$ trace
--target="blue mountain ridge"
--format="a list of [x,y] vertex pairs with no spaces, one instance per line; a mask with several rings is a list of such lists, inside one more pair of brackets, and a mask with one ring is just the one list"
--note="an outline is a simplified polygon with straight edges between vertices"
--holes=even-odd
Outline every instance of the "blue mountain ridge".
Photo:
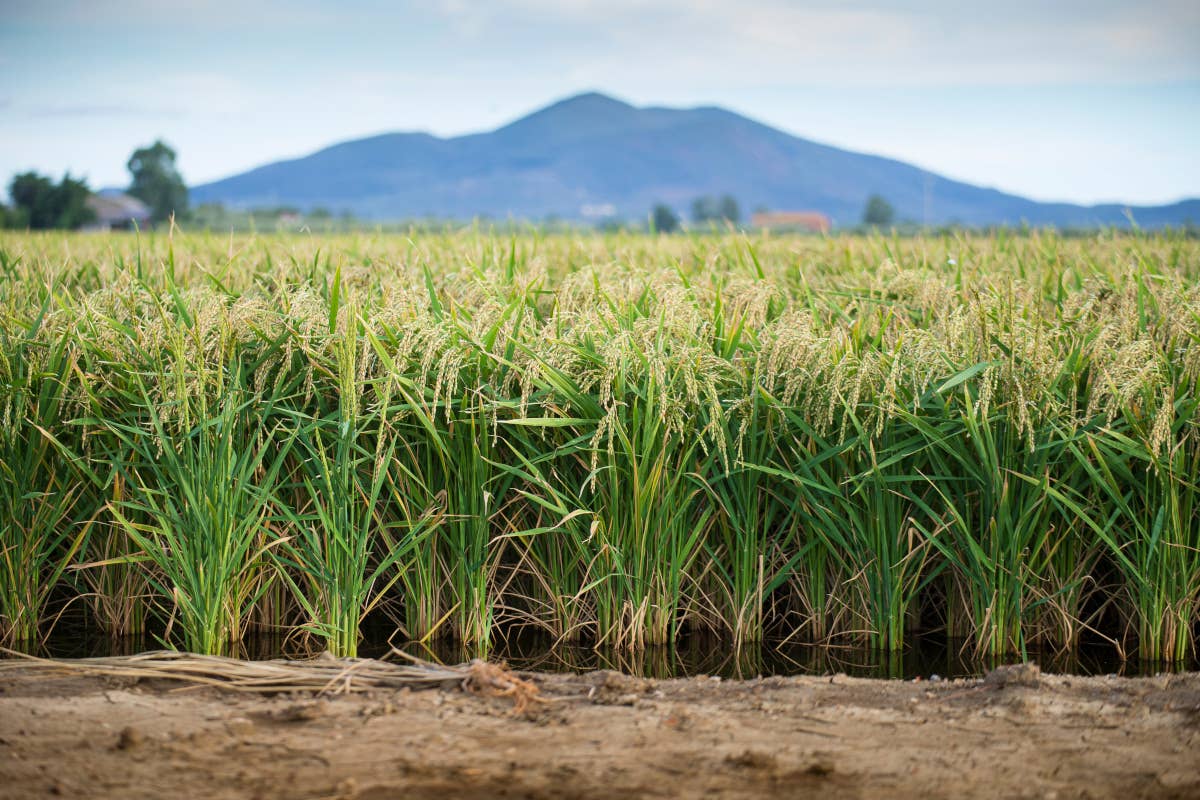
[[191,189],[192,203],[217,202],[239,209],[285,205],[308,209],[321,207],[379,221],[430,217],[466,219],[482,216],[505,219],[581,218],[585,208],[611,206],[618,217],[643,219],[654,203],[664,202],[684,212],[698,195],[733,194],[743,209],[822,211],[840,225],[856,225],[869,195],[879,193],[893,205],[898,219],[928,224],[1097,226],[1103,225],[1156,227],[1200,222],[1200,198],[1163,206],[1081,205],[1042,202],[946,178],[897,160],[853,152],[793,136],[719,107],[687,108],[637,107],[594,91],[559,101],[493,131],[448,138],[417,132],[390,133],[336,144],[304,157],[272,163]]

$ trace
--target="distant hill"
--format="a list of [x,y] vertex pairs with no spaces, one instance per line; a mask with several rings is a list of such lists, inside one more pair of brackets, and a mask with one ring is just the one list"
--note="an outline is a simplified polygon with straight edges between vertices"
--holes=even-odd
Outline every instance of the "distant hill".
[[821,210],[841,226],[857,224],[869,194],[880,193],[895,207],[898,220],[932,223],[1056,225],[1062,227],[1128,224],[1129,216],[1145,228],[1200,221],[1200,198],[1157,207],[1089,206],[1040,202],[952,180],[899,161],[847,151],[796,137],[720,108],[638,108],[600,93],[588,93],[565,99],[491,132],[442,139],[425,133],[392,133],[336,144],[305,157],[270,164],[191,189],[192,203],[219,202],[235,208],[287,205],[308,209],[321,207],[381,220],[434,216],[465,219],[480,216],[539,219],[553,214],[570,220],[609,211],[628,219],[643,219],[655,202],[666,202],[685,212],[695,196],[732,193],[747,216],[752,209]]

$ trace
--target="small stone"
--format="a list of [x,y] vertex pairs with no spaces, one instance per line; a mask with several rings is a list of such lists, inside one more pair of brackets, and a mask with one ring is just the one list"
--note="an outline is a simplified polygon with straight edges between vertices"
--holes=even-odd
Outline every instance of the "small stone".
[[984,678],[984,685],[996,688],[1003,688],[1014,686],[1037,687],[1040,683],[1040,668],[1034,663],[1026,662],[1026,663],[1001,666],[989,671]]
[[317,719],[323,715],[325,711],[324,704],[316,702],[302,702],[286,707],[275,712],[272,717],[275,721],[289,723],[307,722]]
[[129,750],[140,746],[145,740],[144,734],[139,730],[132,726],[127,726],[119,733],[116,745],[116,749],[121,750]]
[[743,769],[774,769],[777,765],[777,761],[774,755],[763,751],[747,749],[740,754],[727,756],[725,762],[731,766]]

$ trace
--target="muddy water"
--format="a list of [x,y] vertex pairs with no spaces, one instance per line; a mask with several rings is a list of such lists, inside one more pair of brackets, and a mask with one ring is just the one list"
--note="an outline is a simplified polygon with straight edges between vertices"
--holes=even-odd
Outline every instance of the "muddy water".
[[[362,657],[383,657],[393,645],[414,656],[442,663],[459,663],[481,656],[505,661],[514,669],[547,672],[584,672],[606,669],[646,678],[666,678],[710,675],[739,679],[770,676],[845,674],[856,677],[901,679],[979,676],[998,665],[1023,661],[1019,656],[979,660],[970,656],[968,643],[932,638],[915,638],[901,653],[889,653],[854,647],[767,643],[737,649],[728,641],[708,636],[688,636],[675,646],[650,647],[634,651],[574,645],[556,645],[548,638],[536,635],[509,636],[496,642],[489,652],[446,641],[427,643],[390,641],[384,630],[369,630],[359,649]],[[1032,651],[1027,656],[1046,672],[1073,675],[1120,675],[1128,677],[1195,670],[1200,666],[1194,659],[1177,665],[1121,659],[1117,650],[1109,645],[1089,645],[1072,654]],[[61,625],[42,645],[20,647],[23,651],[51,657],[72,658],[130,654],[163,647],[154,636],[113,638],[82,625]],[[301,642],[268,636],[253,636],[243,642],[239,656],[250,659],[310,656],[316,654]]]

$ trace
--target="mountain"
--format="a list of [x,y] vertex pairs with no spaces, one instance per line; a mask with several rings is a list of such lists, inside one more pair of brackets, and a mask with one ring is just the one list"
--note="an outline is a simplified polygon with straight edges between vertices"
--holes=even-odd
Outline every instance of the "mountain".
[[744,209],[821,210],[842,226],[857,224],[869,194],[880,193],[894,206],[898,219],[930,223],[1058,225],[1064,227],[1129,224],[1129,216],[1145,227],[1200,222],[1200,198],[1157,207],[1091,206],[1039,202],[945,178],[900,161],[843,150],[796,137],[718,107],[679,109],[655,107],[639,108],[598,93],[586,93],[558,102],[493,131],[445,139],[418,132],[392,133],[337,144],[301,158],[277,162],[191,189],[192,203],[219,202],[237,208],[289,205],[307,209],[322,207],[379,220],[434,216],[465,219],[480,216],[539,219],[553,214],[570,220],[600,213],[643,219],[654,203],[665,202],[684,212],[698,195],[732,194]]

